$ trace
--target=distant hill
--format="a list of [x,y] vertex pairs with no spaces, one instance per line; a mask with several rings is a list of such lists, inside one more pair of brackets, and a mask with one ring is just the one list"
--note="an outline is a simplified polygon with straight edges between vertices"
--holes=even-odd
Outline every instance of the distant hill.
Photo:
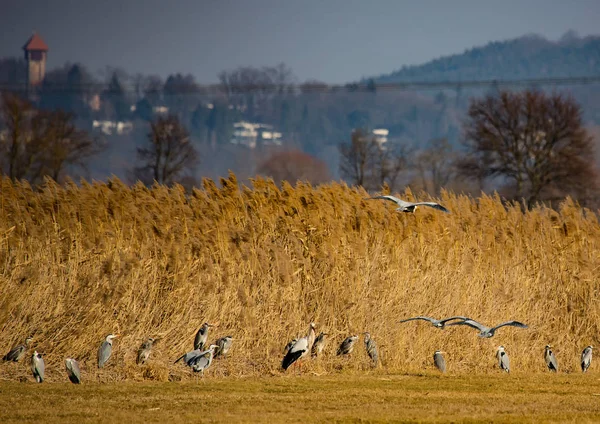
[[507,41],[491,42],[484,46],[469,49],[462,53],[436,59],[422,65],[406,66],[394,72],[372,78],[378,83],[412,82],[419,81],[452,81],[489,80],[494,79],[505,80],[541,78],[586,77],[600,75],[600,36],[579,37],[576,33],[569,31],[559,41],[551,41],[539,35],[528,35]]

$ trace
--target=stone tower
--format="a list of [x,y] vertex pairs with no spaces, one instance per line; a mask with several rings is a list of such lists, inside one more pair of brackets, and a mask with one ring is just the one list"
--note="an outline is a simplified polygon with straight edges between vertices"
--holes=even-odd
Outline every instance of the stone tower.
[[29,91],[40,85],[44,79],[46,67],[46,61],[48,49],[47,45],[38,34],[34,32],[32,36],[28,40],[23,47],[25,54],[25,59],[27,63],[27,87]]

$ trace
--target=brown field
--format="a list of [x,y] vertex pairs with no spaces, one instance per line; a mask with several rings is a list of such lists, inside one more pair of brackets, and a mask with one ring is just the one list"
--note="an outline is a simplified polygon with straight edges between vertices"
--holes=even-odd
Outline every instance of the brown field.
[[[195,331],[205,321],[218,324],[211,332],[211,339],[230,334],[235,338],[230,357],[216,365],[207,378],[278,376],[283,346],[294,336],[305,334],[309,321],[332,334],[324,358],[304,364],[305,372],[323,375],[366,372],[368,367],[362,341],[351,358],[341,360],[333,355],[337,344],[348,334],[370,331],[382,351],[382,372],[419,373],[430,369],[433,350],[445,350],[449,369],[458,375],[496,375],[494,350],[501,343],[508,349],[514,371],[536,375],[544,372],[543,347],[550,342],[555,348],[561,372],[578,373],[580,351],[588,344],[597,344],[600,333],[600,229],[596,215],[566,200],[557,211],[541,207],[523,214],[518,206],[506,206],[496,197],[473,198],[444,192],[440,201],[453,212],[446,215],[430,208],[420,209],[414,215],[395,213],[393,205],[383,201],[363,201],[366,192],[337,184],[314,187],[304,185],[276,187],[272,182],[257,179],[252,187],[239,189],[234,175],[218,184],[206,180],[203,188],[187,198],[181,188],[127,186],[119,181],[62,187],[50,182],[39,192],[3,179],[0,198],[0,352],[34,333],[33,347],[46,356],[48,382],[64,382],[63,359],[68,356],[81,360],[85,380],[102,382],[192,380],[186,368],[171,364],[176,357],[190,349]],[[528,323],[531,329],[502,328],[493,339],[479,339],[473,329],[457,326],[440,331],[424,323],[397,324],[399,319],[419,313],[439,317],[463,313],[490,325],[514,318]],[[121,333],[107,368],[99,372],[94,365],[99,344],[109,332]],[[150,336],[161,338],[147,367],[135,366],[135,353],[142,340]],[[11,381],[32,380],[26,367],[0,363],[0,378]],[[597,365],[593,362],[590,375],[597,379]]]
[[68,383],[37,384],[31,383],[0,383],[0,423],[30,422],[65,423],[96,422],[133,423],[162,422],[266,422],[270,423],[341,422],[387,422],[391,421],[414,422],[566,422],[600,422],[600,380],[597,375],[557,375],[540,373],[528,375],[437,375],[430,373],[415,375],[357,373],[352,375],[296,376],[244,378],[208,378],[198,384],[191,382],[169,383],[158,382],[94,384],[75,386]]

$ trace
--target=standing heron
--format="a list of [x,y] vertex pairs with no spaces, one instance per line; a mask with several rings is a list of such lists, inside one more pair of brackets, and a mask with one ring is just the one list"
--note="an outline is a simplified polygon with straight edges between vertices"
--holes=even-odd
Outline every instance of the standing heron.
[[586,372],[590,366],[591,364],[592,359],[592,355],[593,345],[592,347],[591,345],[586,347],[583,351],[581,355],[581,364],[582,372]]
[[119,336],[114,334],[110,334],[106,336],[105,341],[101,345],[98,351],[98,368],[103,368],[105,364],[111,356],[112,350],[112,346],[113,340]]
[[400,323],[403,323],[415,320],[422,320],[430,322],[433,326],[437,328],[444,329],[447,322],[455,320],[466,320],[469,318],[462,316],[455,316],[448,318],[440,320],[424,316],[419,316],[411,318],[405,319],[400,321]]
[[137,364],[145,364],[149,357],[154,344],[156,340],[151,337],[144,341],[138,350],[137,354],[136,363]]
[[45,368],[45,364],[41,354],[34,350],[31,360],[31,368],[33,375],[37,383],[42,383],[44,379]]
[[434,202],[408,202],[391,195],[381,195],[363,199],[365,200],[382,199],[392,201],[398,205],[397,211],[405,212],[410,213],[414,213],[418,206],[427,206],[441,211],[447,213],[451,212],[443,206],[438,203]]
[[231,336],[226,336],[218,339],[214,344],[218,346],[216,350],[215,349],[214,358],[216,358],[222,356],[226,356],[232,345],[233,337]]
[[308,332],[307,336],[301,338],[296,341],[289,349],[284,357],[282,361],[282,366],[283,370],[287,370],[292,364],[305,357],[310,353],[315,340],[315,329],[316,327],[314,323],[310,323]]
[[9,361],[18,362],[24,355],[29,345],[33,339],[31,336],[26,338],[24,343],[15,346],[5,355],[1,358],[5,361]]
[[500,328],[506,326],[513,326],[526,329],[528,326],[518,321],[508,321],[500,324],[493,327],[488,327],[483,325],[476,321],[471,319],[468,319],[463,321],[453,322],[446,325],[466,325],[476,329],[480,331],[479,337],[484,338],[489,338],[493,337],[496,331]]
[[329,334],[324,332],[320,332],[320,333],[315,340],[311,350],[311,357],[315,358],[321,355],[322,352],[325,346],[325,341],[326,343],[325,337]]
[[65,361],[65,365],[68,377],[70,381],[74,384],[81,384],[81,374],[80,370],[79,365],[76,360],[68,357]]
[[371,359],[373,368],[374,367],[376,367],[378,363],[378,351],[377,346],[375,342],[371,337],[370,333],[365,331],[364,336],[364,340],[365,346],[367,353]]
[[437,350],[433,355],[434,363],[437,369],[443,373],[447,372],[446,371],[446,363],[441,351]]
[[196,333],[194,343],[194,349],[200,349],[202,350],[206,344],[208,337],[208,333],[209,327],[213,327],[214,326],[210,324],[205,322]]
[[558,369],[557,360],[552,350],[550,345],[546,345],[545,347],[544,358],[547,366],[550,371],[557,372]]
[[498,364],[500,368],[501,369],[508,373],[510,372],[510,361],[508,356],[503,346],[499,346],[497,349],[496,353],[496,357],[498,361]]
[[350,336],[343,340],[343,341],[340,345],[337,351],[337,356],[344,355],[349,355],[353,351],[355,343],[358,339],[358,335],[352,335],[354,336]]

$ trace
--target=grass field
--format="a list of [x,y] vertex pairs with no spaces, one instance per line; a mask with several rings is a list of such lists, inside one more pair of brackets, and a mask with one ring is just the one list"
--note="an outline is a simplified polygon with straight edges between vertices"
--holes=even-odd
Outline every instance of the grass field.
[[74,386],[68,383],[46,384],[0,383],[0,423],[25,422],[71,423],[88,422],[266,422],[270,423],[415,421],[422,422],[596,422],[600,421],[600,378],[596,375],[465,375],[457,376],[426,373],[422,375],[364,374],[358,375],[295,376],[236,379],[206,379],[198,384],[192,382],[176,383],[147,383],[89,384]]

